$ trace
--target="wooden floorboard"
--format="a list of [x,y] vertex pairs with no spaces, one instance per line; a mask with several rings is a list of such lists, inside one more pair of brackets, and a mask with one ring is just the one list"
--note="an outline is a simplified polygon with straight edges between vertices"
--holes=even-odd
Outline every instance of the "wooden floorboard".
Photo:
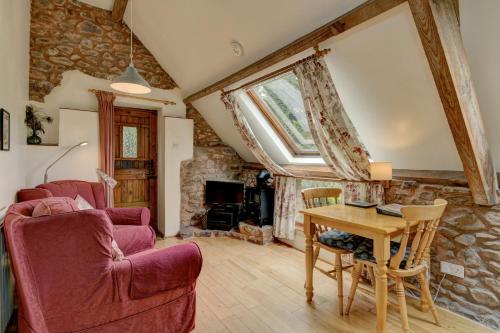
[[[230,238],[195,238],[191,239],[201,247],[204,258],[203,268],[197,287],[197,304],[196,333],[221,332],[244,333],[248,332],[261,333],[305,332],[312,333],[334,332],[341,333],[359,333],[375,331],[376,316],[374,299],[371,295],[358,293],[349,316],[338,316],[336,282],[317,271],[314,274],[315,298],[312,304],[306,303],[303,288],[305,275],[304,268],[304,254],[286,246],[278,244],[262,246]],[[434,326],[430,313],[423,313],[417,310],[416,302],[409,300],[409,315],[411,332],[426,333],[480,333],[493,331],[462,317],[443,309],[438,309],[442,327]],[[388,312],[388,332],[401,332],[401,326],[397,307],[390,305]],[[158,241],[157,247],[166,247],[183,241],[172,238]],[[350,286],[350,274],[345,275],[345,296]]]

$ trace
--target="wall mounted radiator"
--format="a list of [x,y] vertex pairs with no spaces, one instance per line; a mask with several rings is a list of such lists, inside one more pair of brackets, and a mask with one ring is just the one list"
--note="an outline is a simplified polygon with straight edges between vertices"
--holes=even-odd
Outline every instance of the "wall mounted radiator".
[[[14,282],[11,273],[9,265],[9,259],[6,250],[6,246],[3,231],[1,231],[0,234],[0,332],[4,332],[10,319],[14,309]],[[3,213],[0,208],[0,230],[2,229],[3,219]]]

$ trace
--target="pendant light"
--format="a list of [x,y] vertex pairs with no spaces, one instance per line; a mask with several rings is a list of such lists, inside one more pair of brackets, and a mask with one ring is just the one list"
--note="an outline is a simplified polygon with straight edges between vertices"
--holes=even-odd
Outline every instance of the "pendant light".
[[121,92],[133,94],[146,94],[151,92],[151,87],[147,81],[139,74],[133,63],[133,5],[131,0],[130,3],[130,63],[123,73],[112,80],[111,87],[113,89]]

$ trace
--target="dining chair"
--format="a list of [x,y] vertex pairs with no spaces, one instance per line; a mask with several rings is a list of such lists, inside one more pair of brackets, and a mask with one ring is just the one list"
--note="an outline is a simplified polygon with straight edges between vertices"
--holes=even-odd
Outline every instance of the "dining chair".
[[[334,253],[335,257],[334,266],[333,270],[328,271],[318,268],[316,269],[337,280],[339,310],[339,314],[343,316],[343,271],[351,267],[352,264],[343,265],[342,255],[352,255],[356,247],[357,243],[358,237],[346,232],[335,230],[315,223],[315,234],[313,237],[313,268],[318,258],[321,249]],[[312,188],[302,190],[302,197],[305,208],[311,208],[337,204],[339,200],[342,190],[337,188]],[[353,260],[350,258],[348,262]]]
[[[395,288],[400,310],[400,315],[404,333],[409,332],[409,327],[405,294],[405,286],[409,288],[419,290],[423,299],[429,304],[435,324],[439,326],[437,311],[434,305],[426,276],[428,268],[428,264],[425,259],[436,232],[437,227],[447,205],[447,201],[443,199],[436,199],[433,205],[406,206],[400,209],[406,224],[400,243],[391,242],[391,257],[389,262],[388,275],[395,280]],[[376,262],[373,252],[373,241],[368,239],[359,244],[354,254],[355,261],[352,276],[352,282],[345,314],[349,314],[357,288],[361,271],[364,265],[376,267]],[[420,288],[408,283],[403,279],[416,276]],[[416,228],[412,228],[413,223],[417,221]],[[410,235],[412,229],[417,230]]]

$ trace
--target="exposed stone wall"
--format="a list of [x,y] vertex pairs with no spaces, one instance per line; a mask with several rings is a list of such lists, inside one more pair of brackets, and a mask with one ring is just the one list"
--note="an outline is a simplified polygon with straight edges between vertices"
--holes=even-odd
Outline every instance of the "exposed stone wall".
[[434,294],[443,275],[440,271],[439,261],[445,261],[465,266],[465,278],[461,279],[451,276],[446,276],[443,281],[437,302],[439,305],[461,314],[495,329],[500,328],[500,217],[500,206],[488,207],[482,207],[474,204],[469,188],[412,183],[406,183],[400,191],[402,181],[393,181],[389,190],[386,194],[386,202],[399,202],[405,204],[429,204],[436,198],[443,198],[448,200],[449,204],[439,226],[437,235],[432,246],[431,261],[431,283]]
[[188,104],[186,112],[186,118],[193,119],[194,123],[194,146],[199,147],[205,147],[226,146],[223,142],[202,116],[192,105]]
[[[97,78],[108,79],[121,73],[129,65],[130,31],[124,23],[111,20],[111,12],[73,0],[31,0],[30,65],[30,100],[41,101],[61,82],[63,72],[70,70],[77,70]],[[153,56],[134,35],[134,63],[143,77],[154,87],[165,89],[171,89],[177,86],[173,80],[157,62]]]
[[184,162],[181,167],[181,228],[183,227],[200,224],[205,211],[204,202],[205,190],[204,186],[207,179],[224,180],[238,180],[242,171],[243,161],[232,147],[225,146],[220,147],[195,147],[193,160]]

